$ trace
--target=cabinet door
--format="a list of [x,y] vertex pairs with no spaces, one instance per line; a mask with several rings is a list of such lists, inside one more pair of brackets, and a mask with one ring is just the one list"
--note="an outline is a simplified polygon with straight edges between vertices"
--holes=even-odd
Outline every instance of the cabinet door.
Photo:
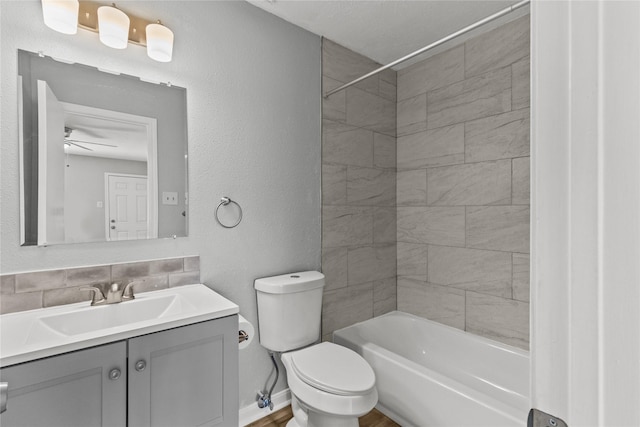
[[[0,370],[0,381],[8,383],[7,410],[0,415],[0,423],[1,427],[21,426],[36,427],[40,426],[55,427],[126,426],[126,395],[127,391],[126,358],[126,342],[118,342],[112,344],[52,357],[9,367]],[[119,371],[119,378],[111,379],[110,374],[114,369]]]
[[238,426],[238,321],[236,315],[139,337],[129,340],[129,390],[128,405],[129,425],[138,427],[151,426]]

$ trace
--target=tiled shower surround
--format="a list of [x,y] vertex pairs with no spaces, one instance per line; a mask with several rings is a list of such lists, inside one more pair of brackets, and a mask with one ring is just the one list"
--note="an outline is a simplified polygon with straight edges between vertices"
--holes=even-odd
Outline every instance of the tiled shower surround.
[[[394,99],[391,87],[393,76],[391,71],[323,101],[323,270],[327,277],[323,324],[324,337],[335,329],[396,308],[423,317],[524,348],[528,348],[529,318],[529,15],[517,19],[397,72],[397,104],[391,106],[387,101]],[[325,40],[323,50],[323,91],[373,70],[377,64]],[[395,123],[389,122],[389,114],[396,108]]]
[[[396,309],[396,301],[396,72],[389,70],[323,100],[322,153],[322,270],[326,277],[323,311],[322,332],[325,339],[336,329]],[[381,65],[350,51],[324,38],[323,43],[323,91],[325,92],[354,79]]]
[[127,283],[134,280],[144,281],[134,287],[135,293],[150,291],[188,284],[200,283],[200,268],[198,256],[107,265],[82,267],[4,275],[0,276],[0,314],[73,303],[90,300],[90,293],[78,289],[87,286],[116,282]]

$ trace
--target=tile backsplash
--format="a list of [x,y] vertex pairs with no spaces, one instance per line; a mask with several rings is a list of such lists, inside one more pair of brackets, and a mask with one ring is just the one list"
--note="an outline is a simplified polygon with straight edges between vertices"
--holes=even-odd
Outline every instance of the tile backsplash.
[[0,314],[15,312],[73,303],[90,300],[91,293],[79,290],[80,288],[93,285],[117,282],[127,283],[134,280],[142,282],[134,287],[136,293],[156,290],[200,282],[200,265],[198,256],[186,257],[107,265],[92,266],[0,275]]

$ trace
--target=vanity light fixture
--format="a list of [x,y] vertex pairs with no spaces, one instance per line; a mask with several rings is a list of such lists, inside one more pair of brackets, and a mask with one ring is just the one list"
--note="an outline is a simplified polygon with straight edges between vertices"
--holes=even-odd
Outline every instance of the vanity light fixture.
[[43,17],[45,25],[54,30],[64,34],[77,34],[79,4],[78,0],[42,0]]
[[174,37],[173,32],[168,28],[162,25],[159,20],[154,24],[150,24],[146,26],[147,55],[151,58],[160,62],[170,62],[172,58],[173,41]]
[[[150,58],[160,62],[170,62],[172,58],[174,36],[172,31],[158,21],[152,21],[129,14],[117,8],[115,4],[108,6],[93,1],[79,0],[41,0],[45,24],[52,29],[67,34],[75,34],[79,28],[98,33],[100,41],[111,48],[125,49],[129,43],[147,48],[147,53]],[[59,23],[61,20],[64,24]]]
[[115,7],[115,3],[111,6],[102,6],[97,9],[98,21],[98,29],[100,41],[107,46],[117,49],[123,49],[127,47],[130,22],[129,17],[123,12]]

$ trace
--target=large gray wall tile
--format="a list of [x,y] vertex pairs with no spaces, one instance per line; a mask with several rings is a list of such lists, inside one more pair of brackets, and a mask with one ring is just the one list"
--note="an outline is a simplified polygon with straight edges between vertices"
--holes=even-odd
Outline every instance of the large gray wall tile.
[[424,243],[457,246],[465,246],[465,207],[398,207],[398,241],[412,243]]
[[340,206],[323,206],[322,221],[323,247],[328,247],[358,245],[369,244],[373,243],[373,213],[372,208],[364,207]]
[[402,277],[398,277],[397,292],[397,302],[398,310],[406,312],[460,329],[464,329],[465,323],[465,292],[457,289],[432,284]]
[[514,204],[530,205],[530,157],[514,158],[511,165],[513,170],[512,175],[512,203]]
[[457,164],[464,163],[464,124],[458,124],[405,136],[398,138],[397,145],[397,165],[398,169],[413,169],[444,165]]
[[390,100],[396,101],[397,91],[397,73],[391,69],[387,69],[378,74],[378,86],[379,84],[378,93],[379,95]]
[[431,129],[472,120],[510,111],[511,107],[511,67],[506,67],[482,74],[428,93],[427,98],[427,127]]
[[469,290],[508,298],[512,297],[512,261],[510,253],[504,252],[440,246],[430,245],[428,252],[428,283],[452,286],[460,289]]
[[392,278],[380,280],[373,283],[373,317],[381,315],[397,309],[396,278]]
[[511,200],[511,160],[494,161],[432,168],[427,170],[427,204],[445,206],[476,205],[496,205],[509,204]]
[[344,205],[347,201],[347,165],[341,165],[322,163],[322,201],[323,205]]
[[[335,80],[346,83],[358,78],[381,65],[364,56],[354,52],[332,41],[325,38],[322,45],[322,65],[323,67],[322,74]],[[365,80],[357,84],[359,88],[376,93],[378,92],[378,78],[374,77]]]
[[322,157],[324,163],[331,163],[371,167],[373,164],[373,134],[371,131],[328,120],[323,120],[323,128]]
[[346,88],[347,118],[347,124],[368,129],[392,136],[396,136],[396,102],[353,87]]
[[[346,94],[344,90],[339,92],[335,93],[328,97],[322,97],[322,115],[323,119],[333,120],[340,122],[346,122]],[[323,93],[326,93],[342,85],[343,83],[323,75],[322,86],[323,84]]]
[[427,170],[423,169],[417,169],[415,170],[399,171],[397,174],[397,206],[426,206],[427,202]]
[[512,109],[516,110],[517,109],[526,108],[530,106],[530,58],[528,57],[512,65]]
[[111,270],[110,266],[98,266],[94,267],[90,267],[67,269],[67,276],[66,280],[67,286],[85,286],[104,283],[109,283],[111,279]]
[[526,254],[513,253],[513,299],[521,301],[529,302],[530,298],[530,256]]
[[25,292],[17,294],[4,294],[0,299],[0,314],[5,314],[41,308],[43,307],[43,291],[37,291],[35,292]]
[[[155,275],[135,280],[135,284],[132,285],[136,294],[138,293],[159,290],[162,289],[167,289],[169,286],[169,281],[170,275]],[[199,271],[193,271],[188,273],[195,280],[199,281]],[[192,281],[189,283],[198,283],[196,282]]]
[[466,293],[466,330],[473,333],[484,336],[525,349],[529,348],[529,304],[524,302],[471,292]]
[[0,275],[0,295],[10,295],[15,293],[15,286],[16,274],[10,274],[8,275]]
[[398,72],[397,81],[398,86],[397,95],[398,101],[403,100],[431,90],[439,88],[464,79],[464,46],[462,45],[433,56],[423,61],[406,68]]
[[169,287],[174,287],[200,283],[200,274],[198,270],[194,272],[187,272],[173,273],[168,275],[169,283]]
[[389,207],[373,207],[373,214],[374,238],[374,243],[395,243],[397,236],[396,224],[397,222],[397,214],[395,206]]
[[15,293],[31,292],[49,289],[61,288],[66,286],[66,270],[50,270],[48,271],[25,273],[16,275],[15,282]]
[[396,169],[396,137],[390,136],[375,132],[374,135],[374,167],[383,168],[389,168]]
[[395,170],[388,169],[366,168],[353,166],[349,166],[347,170],[347,203],[351,205],[384,206],[391,206],[395,205],[396,193],[396,185]]
[[184,260],[184,271],[200,271],[200,257],[198,256],[191,256],[189,257],[185,257]]
[[363,246],[355,248],[349,248],[348,253],[348,280],[349,286],[362,283],[394,277],[396,276],[396,243],[390,243],[388,244],[378,244],[370,246]]
[[427,263],[428,245],[412,243],[398,242],[397,245],[397,274],[400,276],[411,276],[414,278],[419,278],[423,281],[427,281]]
[[465,124],[465,162],[472,162],[528,156],[530,151],[530,113],[528,108],[472,121]]
[[112,280],[125,279],[131,279],[159,274],[165,274],[182,272],[184,263],[182,258],[176,258],[174,259],[158,260],[120,264],[111,265],[111,276]]
[[426,130],[427,126],[427,99],[426,92],[422,94],[402,101],[397,102],[397,136],[400,136],[412,134]]
[[527,15],[507,23],[493,30],[468,40],[465,44],[465,77],[473,76],[498,68],[510,65],[515,62],[529,55],[530,37],[529,15]]
[[467,222],[466,241],[467,247],[515,252],[529,253],[529,221],[530,211],[528,206],[490,206],[488,207],[467,207],[466,223]]
[[[79,290],[85,286],[76,286],[74,287],[52,289],[44,291],[43,296],[43,307],[49,307],[67,304],[71,304],[91,300],[91,292],[85,291]],[[86,306],[90,306],[88,302]]]
[[331,333],[336,330],[373,317],[373,283],[367,283],[359,285],[351,286],[333,291],[325,292],[322,313],[322,334],[325,335]]
[[324,248],[322,252],[322,271],[325,276],[325,291],[338,289],[347,286],[348,282],[347,251],[347,247],[338,247],[336,248]]

